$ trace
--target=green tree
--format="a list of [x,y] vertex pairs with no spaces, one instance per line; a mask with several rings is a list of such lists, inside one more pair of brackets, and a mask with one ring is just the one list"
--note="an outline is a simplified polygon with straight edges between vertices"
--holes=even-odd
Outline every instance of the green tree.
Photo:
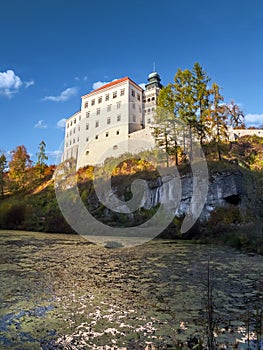
[[48,158],[45,152],[46,152],[46,145],[44,141],[42,140],[39,145],[39,152],[35,155],[37,155],[37,160],[38,158],[36,165],[37,172],[40,178],[41,176],[42,178],[44,171],[45,167],[47,166],[46,162],[48,159]]
[[209,122],[211,133],[212,141],[214,141],[217,147],[218,159],[222,161],[222,144],[228,141],[228,135],[227,114],[226,109],[224,104],[222,103],[224,100],[223,96],[220,94],[219,87],[216,83],[213,83],[211,91],[212,93],[213,99],[210,112]]
[[0,156],[0,190],[2,198],[4,197],[4,193],[5,177],[5,171],[7,163],[7,161],[6,157],[4,153],[3,152]]
[[27,180],[27,173],[30,168],[31,168],[32,162],[28,153],[27,152],[26,147],[23,145],[19,145],[21,146],[17,146],[15,150],[11,151],[11,159],[9,163],[9,177],[12,182],[14,189],[18,190],[24,188],[26,184]]

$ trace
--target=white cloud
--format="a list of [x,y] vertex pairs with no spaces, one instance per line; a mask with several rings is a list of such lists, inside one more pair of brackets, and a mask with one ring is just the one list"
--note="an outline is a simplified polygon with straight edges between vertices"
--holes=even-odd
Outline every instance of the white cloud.
[[258,127],[263,125],[263,114],[247,114],[245,117],[245,122],[246,126],[253,126]]
[[58,128],[62,128],[62,130],[65,126],[66,124],[66,120],[67,119],[63,118],[61,119],[57,122],[57,126]]
[[43,120],[39,120],[35,125],[34,128],[45,129],[47,128],[47,124],[45,124]]
[[49,157],[54,157],[52,158],[61,157],[63,152],[59,150],[56,150],[52,151],[46,151],[46,155]]
[[10,98],[11,97],[17,92],[22,85],[23,83],[19,76],[17,76],[13,70],[8,70],[5,72],[0,72],[0,95],[3,95]]
[[26,88],[27,88],[35,84],[33,80],[30,80],[32,81],[24,82]]
[[139,86],[143,89],[145,89],[145,85],[147,84],[144,83],[140,83]]
[[48,100],[51,101],[60,102],[69,100],[72,96],[76,95],[77,91],[77,89],[76,87],[72,87],[64,90],[57,96],[47,96],[43,98],[44,101]]
[[98,81],[94,83],[93,83],[92,87],[94,91],[95,90],[111,82],[113,82],[119,79],[114,79],[114,80],[106,82]]

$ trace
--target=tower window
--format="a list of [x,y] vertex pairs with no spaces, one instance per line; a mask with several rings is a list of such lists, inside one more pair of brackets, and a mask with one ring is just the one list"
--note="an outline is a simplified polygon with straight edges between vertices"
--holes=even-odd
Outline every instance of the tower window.
[[97,136],[96,134],[95,139],[98,139],[98,135]]
[[95,100],[94,98],[91,102],[92,107],[94,104],[95,106]]
[[121,101],[117,102],[117,109],[120,109],[121,105],[121,102],[119,102]]
[[107,124],[110,124],[111,122],[111,118],[107,118]]
[[139,102],[141,98],[139,93],[137,93],[137,99]]
[[120,131],[118,129],[116,132],[116,135],[119,135],[120,133]]
[[102,97],[99,97],[98,99],[98,103],[101,103],[102,101]]
[[96,120],[95,125],[96,128],[99,127],[99,121],[97,121]]
[[109,136],[109,132],[106,132],[105,136],[108,137]]
[[106,94],[105,97],[105,101],[108,101],[109,99],[109,94]]
[[88,155],[89,155],[90,151],[88,150],[86,150],[85,154]]
[[155,99],[155,97],[152,97],[152,101],[156,100]]
[[86,126],[86,130],[89,130],[89,123],[87,123]]
[[86,118],[89,118],[90,116],[90,112],[86,112]]
[[96,112],[97,115],[100,115],[100,108],[98,108]]
[[131,93],[131,94],[134,98],[135,96],[135,92],[132,88]]
[[121,119],[121,115],[117,115],[117,121],[120,121]]
[[88,102],[85,102],[84,108],[88,108]]
[[113,93],[113,98],[117,98],[117,91],[116,91],[114,92]]
[[122,97],[125,93],[125,89],[124,88],[120,90],[120,94]]

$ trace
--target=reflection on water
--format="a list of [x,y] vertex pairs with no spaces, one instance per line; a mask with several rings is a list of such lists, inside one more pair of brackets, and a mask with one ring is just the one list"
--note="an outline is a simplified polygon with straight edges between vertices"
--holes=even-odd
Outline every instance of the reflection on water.
[[[256,310],[262,307],[262,297],[260,289],[260,275],[263,271],[263,256],[247,255],[225,247],[202,245],[165,241],[153,241],[141,246],[128,248],[109,249],[89,243],[82,237],[75,235],[32,233],[13,231],[0,231],[0,349],[64,349],[67,345],[71,349],[80,349],[99,348],[106,345],[110,346],[135,348],[139,344],[143,347],[150,343],[161,346],[172,345],[195,335],[204,341],[207,323],[206,304],[207,262],[210,258],[211,282],[213,286],[214,318],[218,329],[226,329],[217,339],[222,343],[232,342],[246,334],[248,313],[252,332],[256,321]],[[109,248],[115,246],[109,243]]]

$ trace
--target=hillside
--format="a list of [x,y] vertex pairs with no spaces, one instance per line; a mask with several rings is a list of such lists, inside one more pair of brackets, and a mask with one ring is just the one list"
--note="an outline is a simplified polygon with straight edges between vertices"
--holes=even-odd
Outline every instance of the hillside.
[[[207,215],[203,212],[199,221],[185,234],[180,234],[180,227],[185,215],[183,211],[178,215],[163,233],[162,237],[174,238],[193,239],[205,242],[212,240],[217,240],[225,242],[240,248],[245,247],[263,253],[262,233],[263,211],[262,193],[263,185],[263,139],[256,137],[243,137],[236,142],[226,146],[224,161],[217,161],[209,151],[208,166],[210,177],[210,191],[205,208],[213,206],[213,210]],[[47,232],[75,233],[73,229],[68,225],[60,211],[55,194],[53,174],[53,167],[43,178],[29,182],[23,190],[7,194],[0,201],[0,228]],[[87,167],[78,170],[78,185],[81,198],[95,218],[108,225],[122,227],[137,225],[146,221],[158,210],[158,202],[152,201],[148,206],[143,206],[131,215],[113,212],[106,208],[99,202],[93,187],[93,167]],[[143,159],[126,161],[120,160],[120,165],[114,170],[112,178],[112,187],[121,200],[125,201],[131,198],[131,183],[137,178],[142,177],[148,181],[150,191],[157,191],[162,184],[158,184],[158,174],[153,166]],[[189,180],[191,176],[191,169],[188,163],[181,163],[178,168],[183,179]],[[70,184],[72,176],[68,175],[64,183]],[[70,197],[71,193],[69,186],[64,192]],[[110,168],[111,159],[109,160],[105,169]],[[223,193],[221,197],[216,195],[218,191]],[[228,186],[230,179],[234,185]],[[186,192],[185,197],[190,195]],[[238,191],[235,184],[238,184]]]

